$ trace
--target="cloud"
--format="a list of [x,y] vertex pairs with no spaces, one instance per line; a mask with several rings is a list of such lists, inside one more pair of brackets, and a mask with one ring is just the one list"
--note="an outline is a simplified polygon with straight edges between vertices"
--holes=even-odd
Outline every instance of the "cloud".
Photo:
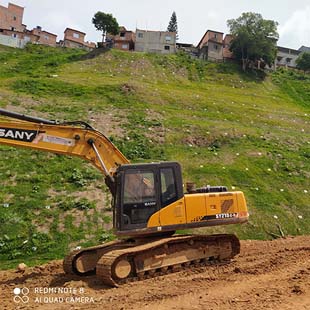
[[310,6],[308,6],[302,10],[300,9],[295,11],[291,16],[282,26],[280,25],[278,29],[280,37],[279,44],[281,45],[285,45],[285,47],[298,48],[303,45],[310,46]]

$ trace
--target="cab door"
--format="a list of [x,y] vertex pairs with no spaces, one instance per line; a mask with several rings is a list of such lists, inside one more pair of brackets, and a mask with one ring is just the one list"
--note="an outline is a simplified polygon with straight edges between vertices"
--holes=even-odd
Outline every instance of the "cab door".
[[[178,184],[180,181],[177,176],[177,170],[172,166],[168,166],[164,167],[160,167],[159,171],[160,173],[161,197],[161,209],[159,213],[159,226],[169,226],[182,224],[186,223],[186,212],[183,194],[183,192],[181,196],[178,192],[179,191]],[[149,223],[151,226],[155,222]]]

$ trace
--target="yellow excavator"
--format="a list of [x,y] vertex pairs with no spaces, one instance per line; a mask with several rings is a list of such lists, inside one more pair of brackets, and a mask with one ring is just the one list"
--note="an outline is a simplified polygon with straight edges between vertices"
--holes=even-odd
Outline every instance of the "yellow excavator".
[[188,184],[186,193],[184,193],[180,164],[176,162],[165,162],[130,164],[128,160],[107,137],[83,121],[65,122],[57,122],[0,109],[0,143],[16,147],[23,147],[83,158],[91,163],[103,173],[107,185],[113,197],[113,225],[117,240],[73,251],[66,256],[63,263],[65,273],[83,276],[95,273],[106,285],[115,286],[132,281],[162,275],[185,268],[230,260],[240,252],[240,242],[234,234],[203,235],[197,234],[180,235],[174,234],[176,230],[231,224],[243,223],[248,221],[248,212],[243,192],[237,191],[231,192],[224,186],[208,186],[196,189],[193,183]]

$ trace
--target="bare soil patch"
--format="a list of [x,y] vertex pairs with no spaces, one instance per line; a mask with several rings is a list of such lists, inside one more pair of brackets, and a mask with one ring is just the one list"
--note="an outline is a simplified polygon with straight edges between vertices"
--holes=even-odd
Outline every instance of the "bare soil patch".
[[[130,309],[228,309],[299,309],[310,309],[310,235],[292,238],[280,239],[273,241],[241,241],[241,254],[228,265],[212,266],[184,271],[148,280],[127,284],[119,288],[110,288],[102,285],[96,277],[91,276],[83,278],[65,275],[62,270],[62,261],[53,261],[45,265],[29,268],[23,273],[14,270],[0,271],[1,309]],[[29,303],[17,303],[13,301],[14,295],[13,291],[16,287],[20,288],[27,287],[29,291]],[[56,287],[77,290],[74,292],[65,294],[39,293],[34,290],[41,287],[46,288]],[[51,299],[59,297],[84,298],[84,303],[74,302],[53,303]],[[49,298],[44,301],[43,297]]]

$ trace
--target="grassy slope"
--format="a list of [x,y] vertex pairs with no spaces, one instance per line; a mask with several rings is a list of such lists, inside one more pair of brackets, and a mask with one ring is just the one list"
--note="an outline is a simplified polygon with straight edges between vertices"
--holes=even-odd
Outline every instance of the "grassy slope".
[[[62,50],[31,46],[27,51],[0,48],[0,105],[14,110],[55,119],[84,120],[107,132],[124,153],[134,161],[167,160],[177,160],[183,165],[184,181],[194,181],[199,185],[224,185],[246,193],[251,216],[249,224],[200,230],[209,232],[236,232],[240,238],[270,238],[270,233],[279,234],[278,224],[286,234],[308,234],[310,230],[309,210],[310,178],[310,133],[309,114],[310,79],[294,73],[278,72],[266,77],[255,74],[243,74],[233,64],[216,64],[190,60],[185,55],[162,56],[112,51],[91,60],[77,61],[82,52],[71,50]],[[3,269],[22,258],[29,262],[36,256],[40,261],[63,256],[70,246],[94,244],[111,236],[102,227],[110,222],[108,197],[99,174],[80,160],[25,150],[0,147],[0,170],[3,180],[0,192],[0,257]],[[101,196],[88,194],[102,192]]]

